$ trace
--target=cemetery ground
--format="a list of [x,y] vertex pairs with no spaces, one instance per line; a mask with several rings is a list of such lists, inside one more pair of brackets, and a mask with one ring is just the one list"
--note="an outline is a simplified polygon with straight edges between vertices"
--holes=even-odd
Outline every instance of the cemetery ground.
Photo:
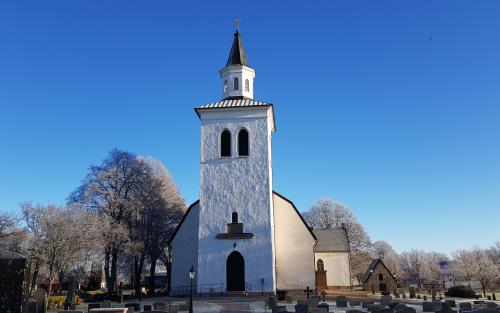
[[[486,299],[472,299],[443,297],[441,302],[437,296],[437,301],[433,303],[430,294],[419,293],[420,299],[410,299],[406,293],[406,298],[396,298],[392,296],[387,297],[380,294],[373,295],[364,291],[331,291],[323,295],[313,295],[309,301],[306,296],[290,298],[286,301],[279,301],[271,308],[267,303],[269,297],[257,295],[250,296],[238,295],[231,295],[212,297],[195,297],[193,303],[193,312],[208,313],[229,313],[258,312],[262,313],[287,312],[327,312],[320,308],[312,309],[325,302],[328,306],[328,312],[343,313],[411,313],[436,312],[440,313],[467,312],[468,302],[474,313],[500,312],[500,301],[490,301]],[[136,308],[133,312],[144,312],[149,309],[154,310],[155,303],[162,302],[168,305],[172,304],[174,308],[170,309],[166,308],[163,312],[189,312],[189,298],[157,297],[152,297],[141,300],[125,300],[121,303],[111,302],[112,308],[123,308],[130,303],[139,303],[140,309]],[[83,303],[76,306],[76,310],[83,312],[89,312],[89,303]],[[297,304],[304,303],[312,303],[307,311],[303,311]],[[455,302],[455,306],[436,306],[445,302]],[[490,303],[490,307],[497,305],[491,312],[486,310],[486,303]],[[60,310],[47,310],[48,313],[60,312]],[[399,308],[395,307],[395,303],[400,303]]]

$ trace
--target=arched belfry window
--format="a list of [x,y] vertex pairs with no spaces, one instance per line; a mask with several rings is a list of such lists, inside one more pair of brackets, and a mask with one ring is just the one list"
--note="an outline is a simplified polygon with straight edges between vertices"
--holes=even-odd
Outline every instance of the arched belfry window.
[[234,90],[239,90],[239,81],[237,77],[234,77],[233,83],[234,87]]
[[232,215],[232,223],[238,223],[238,214],[237,212],[233,212]]
[[230,157],[231,155],[231,133],[227,129],[222,132],[220,140],[220,153],[221,157]]
[[317,262],[317,271],[324,271],[324,264],[323,260],[319,259]]
[[250,86],[249,85],[249,81],[247,78],[245,81],[245,91],[248,92],[249,92]]
[[228,85],[228,84],[227,80],[224,81],[223,92],[226,93],[227,93]]
[[241,156],[248,156],[249,154],[249,135],[247,130],[245,129],[241,129],[238,134],[238,155]]

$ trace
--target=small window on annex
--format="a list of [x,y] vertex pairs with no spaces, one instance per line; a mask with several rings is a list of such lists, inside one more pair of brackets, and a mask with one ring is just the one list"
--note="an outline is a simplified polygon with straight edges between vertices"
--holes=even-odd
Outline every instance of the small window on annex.
[[319,259],[317,262],[317,271],[324,271],[324,264],[323,260]]
[[227,129],[222,132],[220,140],[220,156],[223,157],[230,157],[231,155],[231,133]]
[[237,77],[235,77],[233,81],[233,84],[234,90],[239,90],[239,81]]
[[248,156],[249,154],[249,135],[247,130],[245,129],[241,129],[238,134],[238,155],[241,156]]
[[233,225],[234,223],[238,223],[238,214],[237,212],[233,212],[232,215],[232,221]]
[[247,78],[245,81],[245,91],[248,92],[249,92],[250,86],[249,85],[249,81]]

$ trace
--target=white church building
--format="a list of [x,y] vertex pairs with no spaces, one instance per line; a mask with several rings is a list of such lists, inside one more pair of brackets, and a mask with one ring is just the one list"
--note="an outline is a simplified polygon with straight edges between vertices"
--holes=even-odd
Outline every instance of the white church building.
[[[200,177],[200,198],[189,207],[170,241],[170,291],[174,292],[190,285],[189,272],[191,268],[196,272],[194,283],[198,292],[217,291],[220,287],[223,292],[239,291],[254,292],[303,291],[306,287],[315,288],[318,272],[331,272],[322,284],[326,286],[349,287],[348,249],[342,243],[334,245],[322,244],[323,249],[318,249],[318,239],[314,232],[309,228],[292,202],[273,190],[272,151],[272,133],[276,131],[274,110],[271,103],[254,100],[254,86],[255,70],[248,64],[239,31],[237,29],[226,66],[220,72],[223,100],[196,107],[195,110],[201,122]],[[330,238],[323,233],[320,238]]]

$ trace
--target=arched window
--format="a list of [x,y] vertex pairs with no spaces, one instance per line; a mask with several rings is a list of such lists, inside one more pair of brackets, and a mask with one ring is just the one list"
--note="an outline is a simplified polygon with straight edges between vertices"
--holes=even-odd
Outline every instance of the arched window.
[[317,262],[317,271],[324,271],[324,263],[320,258]]
[[234,90],[239,90],[239,81],[237,77],[234,77],[233,84]]
[[383,281],[383,274],[379,274],[379,281]]
[[227,93],[228,83],[226,79],[224,82],[223,92],[226,93]]
[[227,129],[222,132],[220,142],[220,153],[221,157],[230,157],[231,155],[231,133]]
[[248,92],[249,92],[250,86],[249,85],[249,81],[247,78],[245,81],[245,91]]
[[232,215],[232,223],[238,223],[238,214],[237,212],[233,212]]
[[238,155],[241,156],[248,156],[249,154],[249,138],[248,131],[245,129],[241,129],[238,134]]

